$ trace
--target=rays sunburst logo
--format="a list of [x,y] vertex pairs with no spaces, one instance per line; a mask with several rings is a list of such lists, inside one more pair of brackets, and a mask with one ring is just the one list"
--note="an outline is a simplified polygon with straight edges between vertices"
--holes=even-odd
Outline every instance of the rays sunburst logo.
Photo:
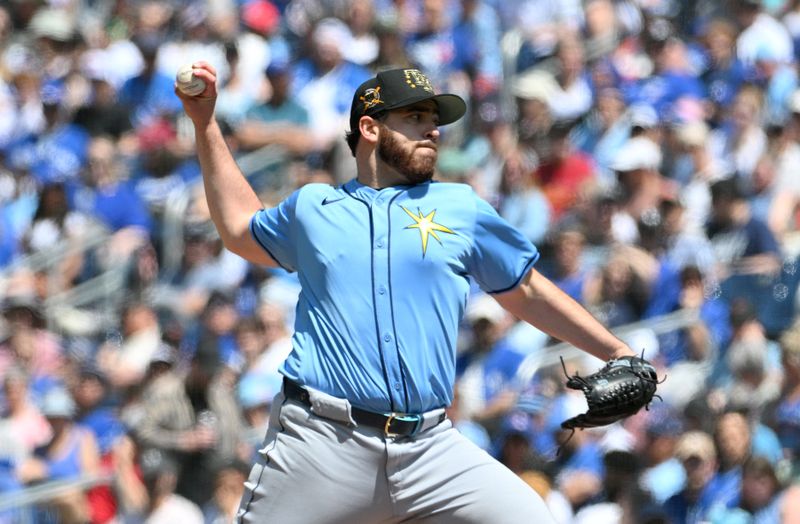
[[422,256],[425,257],[427,250],[429,236],[432,236],[441,245],[442,241],[438,233],[455,234],[455,232],[445,226],[434,221],[436,211],[435,209],[426,215],[418,208],[416,214],[404,207],[400,206],[406,214],[407,214],[415,221],[404,228],[407,229],[417,229],[420,234],[422,249]]

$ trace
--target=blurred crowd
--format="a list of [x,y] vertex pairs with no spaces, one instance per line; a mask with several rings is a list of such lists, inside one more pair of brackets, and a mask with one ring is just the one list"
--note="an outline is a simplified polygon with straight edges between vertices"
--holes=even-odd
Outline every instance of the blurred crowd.
[[419,67],[441,91],[455,92],[468,101],[467,118],[443,129],[437,178],[470,185],[537,245],[543,257],[536,267],[654,363],[665,380],[651,408],[611,427],[569,433],[559,423],[587,408],[579,392],[565,390],[564,373],[591,373],[600,363],[588,357],[569,357],[562,366],[546,349],[558,342],[509,315],[475,287],[458,340],[456,400],[448,412],[460,431],[512,469],[542,495],[559,523],[763,523],[800,522],[800,322],[796,322],[800,276],[800,89],[800,1],[772,0],[9,0],[0,7],[0,502],[50,481],[91,481],[0,512],[0,522],[229,522],[234,513],[281,382],[279,366],[291,349],[292,321],[300,285],[292,274],[251,265],[224,249],[205,206],[191,128],[173,91],[174,74],[182,64],[205,59],[219,71],[217,116],[232,151],[265,205],[273,205],[306,182],[342,183],[356,174],[344,137],[353,90],[382,67]]

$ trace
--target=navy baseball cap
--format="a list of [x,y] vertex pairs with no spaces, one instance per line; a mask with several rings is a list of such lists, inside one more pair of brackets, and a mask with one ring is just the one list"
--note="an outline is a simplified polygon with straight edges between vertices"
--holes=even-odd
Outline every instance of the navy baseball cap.
[[436,94],[429,79],[418,69],[407,68],[405,69],[394,69],[383,71],[360,85],[355,92],[351,106],[350,119],[350,130],[355,131],[362,116],[371,116],[386,111],[408,106],[426,100],[433,100],[438,106],[439,125],[445,125],[454,122],[463,116],[466,111],[466,102],[456,94]]

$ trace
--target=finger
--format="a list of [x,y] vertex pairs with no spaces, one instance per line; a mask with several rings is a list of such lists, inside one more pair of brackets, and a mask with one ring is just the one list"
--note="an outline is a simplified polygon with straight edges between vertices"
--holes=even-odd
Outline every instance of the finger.
[[192,63],[192,67],[196,69],[206,70],[216,77],[217,73],[215,67],[208,62],[203,60]]
[[216,75],[205,69],[194,69],[193,74],[196,77],[201,79],[205,82],[207,86],[211,87],[216,85]]

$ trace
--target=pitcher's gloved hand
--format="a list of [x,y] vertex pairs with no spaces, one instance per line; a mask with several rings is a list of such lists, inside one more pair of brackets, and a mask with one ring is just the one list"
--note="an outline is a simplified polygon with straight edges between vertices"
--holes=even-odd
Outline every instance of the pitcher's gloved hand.
[[647,407],[654,397],[659,381],[654,367],[644,358],[627,356],[611,360],[602,368],[593,374],[583,377],[578,375],[568,376],[567,387],[583,391],[588,404],[587,412],[576,416],[562,422],[561,427],[568,430],[605,426],[636,413],[643,407]]

